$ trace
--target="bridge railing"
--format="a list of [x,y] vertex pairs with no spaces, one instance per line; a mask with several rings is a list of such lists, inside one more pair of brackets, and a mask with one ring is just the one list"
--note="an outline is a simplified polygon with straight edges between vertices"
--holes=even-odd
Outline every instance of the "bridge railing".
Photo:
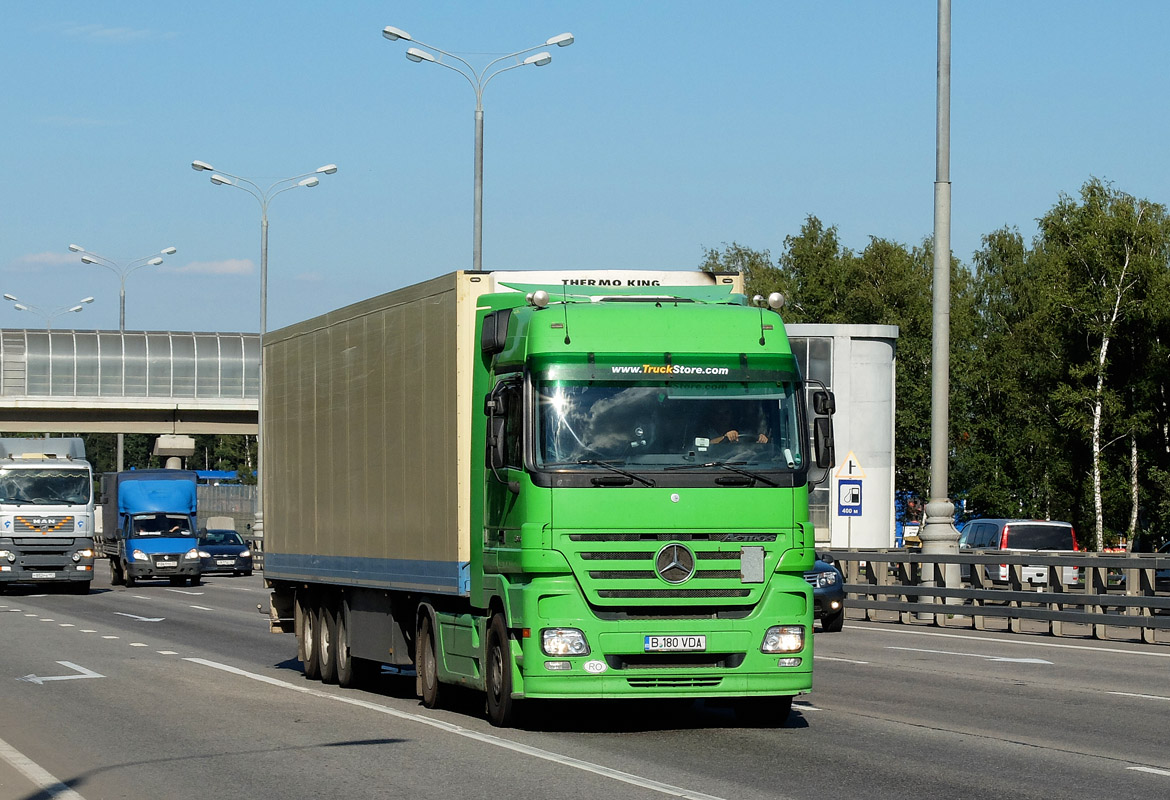
[[[989,618],[1007,619],[1009,631],[1022,633],[1024,620],[1042,621],[1053,636],[1086,634],[1066,630],[1065,625],[1087,625],[1093,638],[1106,639],[1110,628],[1135,629],[1144,643],[1168,643],[1155,634],[1170,629],[1170,594],[1164,577],[1170,568],[1170,556],[1155,554],[1078,553],[1074,555],[1037,552],[974,552],[951,555],[927,555],[907,550],[829,550],[845,577],[846,609],[860,609],[868,621],[934,624],[941,627],[967,627],[986,631]],[[991,581],[988,566],[999,576],[1001,565],[1006,565],[1006,582]]]

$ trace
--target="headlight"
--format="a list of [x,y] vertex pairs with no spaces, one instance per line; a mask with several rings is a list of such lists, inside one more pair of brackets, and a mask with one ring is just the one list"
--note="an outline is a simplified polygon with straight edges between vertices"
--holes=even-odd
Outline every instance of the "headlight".
[[252,556],[250,549],[244,549],[239,553],[239,557],[243,557],[244,558]]
[[210,558],[211,554],[205,551],[199,550],[198,554],[200,558]]
[[549,656],[580,656],[590,654],[590,649],[583,632],[578,629],[567,628],[542,629],[542,651]]
[[805,630],[804,626],[772,626],[766,632],[761,645],[761,651],[765,653],[789,653],[801,651],[804,646]]
[[131,554],[133,560],[137,561],[148,562],[150,561],[150,557],[144,552],[140,550],[136,549]]
[[199,559],[201,555],[197,549],[193,548],[184,554],[184,558],[189,559]]
[[11,556],[12,555],[9,551],[5,550],[0,550],[0,558],[7,558]]
[[72,555],[73,562],[78,562],[84,558],[91,558],[94,556],[94,552],[90,549],[82,549],[74,552]]
[[834,569],[833,571],[829,571],[818,573],[818,586],[821,587],[835,585],[839,579],[839,575]]

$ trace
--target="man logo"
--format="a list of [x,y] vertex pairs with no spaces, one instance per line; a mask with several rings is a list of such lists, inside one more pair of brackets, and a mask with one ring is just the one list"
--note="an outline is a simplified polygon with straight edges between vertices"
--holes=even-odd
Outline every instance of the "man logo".
[[671,584],[682,584],[691,578],[695,571],[695,554],[687,547],[680,544],[670,544],[663,547],[655,557],[655,568],[658,575],[665,581]]

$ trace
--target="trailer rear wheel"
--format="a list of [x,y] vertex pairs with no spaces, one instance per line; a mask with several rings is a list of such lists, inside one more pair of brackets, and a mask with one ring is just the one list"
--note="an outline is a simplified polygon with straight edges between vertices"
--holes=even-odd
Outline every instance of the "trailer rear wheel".
[[297,613],[301,620],[300,633],[303,640],[299,643],[303,654],[303,668],[306,678],[314,680],[320,676],[320,662],[318,656],[318,636],[316,630],[318,626],[318,620],[314,609],[307,597],[297,595]]
[[337,639],[337,613],[335,604],[327,598],[323,598],[317,609],[318,618],[317,631],[319,637],[317,651],[320,664],[320,679],[326,683],[335,683],[337,679],[338,656],[336,643]]
[[486,675],[487,713],[491,724],[500,727],[506,727],[512,722],[515,710],[515,704],[512,698],[512,662],[511,651],[503,615],[497,613],[492,619],[487,633],[486,652]]
[[443,696],[438,678],[437,657],[436,644],[431,619],[429,615],[424,614],[420,626],[416,657],[416,670],[418,686],[418,692],[421,696],[424,705],[428,708],[438,708]]

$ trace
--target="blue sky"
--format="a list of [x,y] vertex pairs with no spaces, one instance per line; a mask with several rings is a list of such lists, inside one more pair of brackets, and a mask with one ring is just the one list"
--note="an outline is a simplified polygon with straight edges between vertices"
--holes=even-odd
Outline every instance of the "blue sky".
[[[0,53],[3,165],[0,193],[0,290],[48,310],[94,295],[82,313],[55,318],[53,327],[118,328],[118,278],[67,251],[72,242],[123,264],[173,245],[178,253],[127,278],[127,329],[256,331],[259,323],[259,206],[254,199],[189,168],[194,158],[265,184],[333,162],[340,168],[314,188],[282,193],[270,205],[269,328],[276,328],[381,292],[471,265],[474,94],[465,80],[441,67],[407,61],[404,43],[384,40],[380,29],[391,24],[478,65],[569,30],[577,39],[547,66],[516,69],[495,79],[485,90],[484,267],[489,268],[696,268],[704,249],[732,241],[778,254],[808,213],[838,227],[844,245],[859,250],[875,235],[915,245],[932,233],[935,124],[936,8],[934,0],[719,2],[309,2],[58,2],[9,3]],[[983,234],[1009,224],[1032,236],[1036,218],[1095,175],[1136,196],[1170,202],[1166,88],[1170,4],[1149,2],[954,0],[952,120],[953,249],[968,264]],[[43,320],[2,303],[0,327],[43,327]]]

